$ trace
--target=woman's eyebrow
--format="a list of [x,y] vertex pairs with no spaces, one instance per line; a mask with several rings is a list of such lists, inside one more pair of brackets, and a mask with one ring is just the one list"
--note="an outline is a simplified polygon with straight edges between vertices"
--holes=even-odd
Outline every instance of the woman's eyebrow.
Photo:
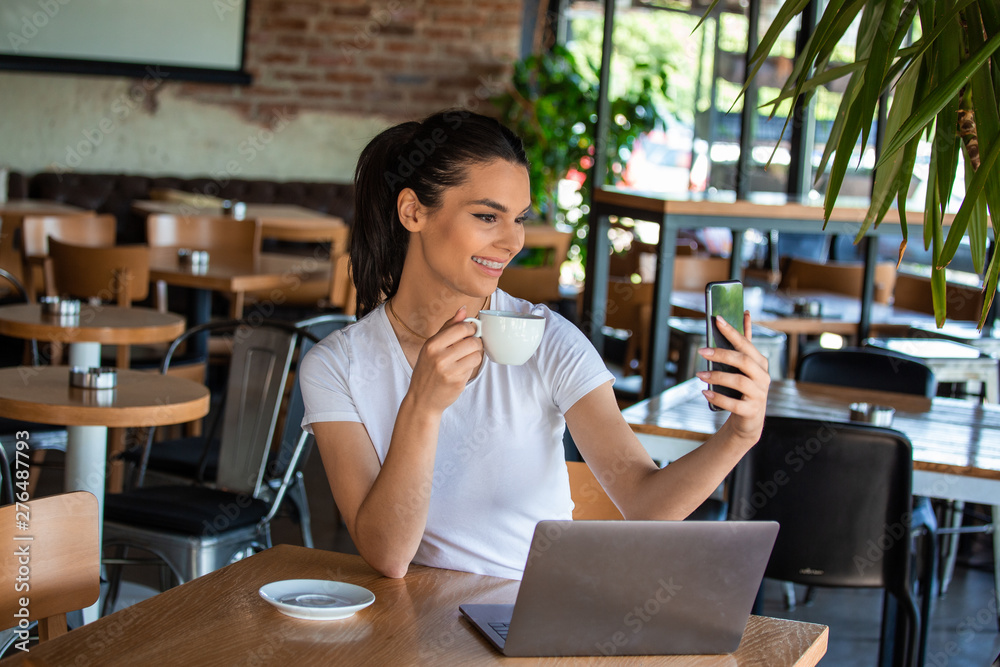
[[[503,204],[488,198],[473,200],[466,202],[466,205],[482,205],[496,210],[502,213],[508,213],[508,208]],[[530,210],[531,206],[530,204],[521,211],[521,215],[525,214]]]
[[507,207],[503,204],[488,198],[473,200],[466,202],[466,205],[482,205],[496,210],[502,213],[507,213],[508,211]]

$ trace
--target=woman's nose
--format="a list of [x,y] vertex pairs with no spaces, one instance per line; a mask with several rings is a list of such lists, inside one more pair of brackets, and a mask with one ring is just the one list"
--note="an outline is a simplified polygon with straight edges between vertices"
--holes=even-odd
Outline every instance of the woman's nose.
[[524,238],[523,227],[519,224],[513,223],[503,225],[503,232],[495,244],[499,248],[505,250],[512,257],[518,253],[523,246]]

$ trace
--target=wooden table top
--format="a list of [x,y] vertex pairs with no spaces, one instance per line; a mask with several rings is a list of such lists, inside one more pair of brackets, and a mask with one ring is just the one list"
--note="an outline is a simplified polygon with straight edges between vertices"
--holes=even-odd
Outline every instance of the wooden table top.
[[157,373],[117,369],[117,388],[109,390],[94,390],[71,387],[69,383],[69,366],[47,366],[35,367],[19,366],[0,369],[0,415],[40,423],[71,426],[137,427],[183,423],[204,417],[208,412],[210,395],[207,387],[191,380]]
[[256,261],[246,257],[237,257],[214,251],[210,255],[208,267],[201,269],[180,265],[176,248],[150,248],[150,281],[163,281],[172,285],[231,292],[273,289],[277,287],[293,287],[302,281],[325,278],[329,280],[331,262],[313,257],[289,255],[276,253],[261,253]]
[[[929,399],[918,396],[809,383],[798,383],[793,380],[780,380],[771,382],[767,407],[767,415],[809,418],[842,423],[849,422],[850,403],[865,402],[890,406],[896,409],[892,427],[907,435],[913,446],[914,469],[1000,480],[1000,406],[946,398]],[[703,441],[718,430],[730,413],[711,411],[701,391],[706,385],[695,377],[671,388],[658,395],[629,407],[622,412],[634,432],[688,440]]]
[[[326,214],[296,205],[276,204],[259,204],[247,203],[245,217],[260,219],[263,238],[291,241],[324,242],[344,243],[350,230],[342,218]],[[222,215],[221,206],[213,200],[204,203],[175,201],[140,200],[133,202],[133,209],[141,213],[164,213],[176,215]]]
[[[525,659],[504,658],[460,614],[458,606],[469,601],[513,603],[520,582],[453,571],[414,566],[403,580],[380,577],[357,556],[287,545],[280,545],[137,604],[13,657],[8,663],[40,665],[74,664],[84,657],[103,665],[162,664],[166,657],[174,664],[332,664],[355,665],[529,664]],[[827,626],[752,616],[738,651],[732,655],[711,656],[556,658],[530,660],[530,664],[576,665],[773,665],[814,666],[827,650]],[[261,599],[257,589],[269,582],[293,578],[328,579],[350,582],[373,591],[376,602],[347,620],[309,621],[286,617]]]
[[137,344],[173,341],[185,330],[185,318],[173,313],[161,313],[154,309],[135,307],[127,308],[107,305],[95,306],[83,304],[78,317],[69,318],[42,314],[40,304],[17,304],[0,307],[0,334],[21,338],[71,343],[78,342],[98,342],[104,344]]
[[58,201],[27,199],[14,199],[0,204],[0,215],[6,215],[10,214],[23,216],[30,215],[52,215],[84,213],[88,210]]
[[[669,194],[633,190],[612,186],[602,186],[594,192],[595,201],[600,204],[640,209],[661,216],[672,214],[695,216],[787,220],[812,220],[821,223],[824,217],[824,207],[822,201],[813,205],[789,202],[780,205],[755,203],[747,201],[720,201],[689,199],[671,199]],[[868,208],[838,206],[832,212],[830,220],[834,221],[860,224],[867,214]],[[908,225],[919,227],[923,220],[923,212],[915,212],[907,216]],[[883,221],[888,224],[899,224],[899,218],[897,209],[889,209]],[[943,225],[950,226],[955,214],[948,214],[943,217]]]

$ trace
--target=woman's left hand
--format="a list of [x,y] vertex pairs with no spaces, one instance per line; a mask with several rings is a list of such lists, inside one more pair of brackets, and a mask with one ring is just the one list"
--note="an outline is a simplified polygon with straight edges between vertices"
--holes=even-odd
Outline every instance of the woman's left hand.
[[759,440],[764,420],[770,377],[768,371],[768,361],[752,344],[752,326],[749,311],[744,311],[744,336],[722,318],[718,316],[718,326],[721,333],[734,346],[734,350],[719,348],[703,348],[698,351],[703,358],[712,362],[726,364],[738,368],[743,374],[715,370],[698,372],[697,377],[712,385],[720,385],[742,392],[742,398],[735,399],[710,390],[703,391],[708,401],[719,408],[730,411],[732,416],[726,422],[737,437],[749,448]]

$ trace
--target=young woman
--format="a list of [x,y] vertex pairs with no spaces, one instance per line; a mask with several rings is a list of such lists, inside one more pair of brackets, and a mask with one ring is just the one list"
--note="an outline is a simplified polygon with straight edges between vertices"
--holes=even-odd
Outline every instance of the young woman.
[[[304,424],[313,430],[336,502],[358,551],[373,568],[390,577],[403,577],[412,563],[520,579],[536,521],[571,518],[572,507],[561,436],[567,424],[577,447],[626,519],[682,519],[703,502],[760,436],[769,381],[766,362],[750,342],[750,316],[745,315],[746,338],[720,322],[737,351],[702,349],[702,356],[735,366],[745,374],[699,373],[701,379],[740,390],[744,397],[737,401],[706,390],[707,400],[732,413],[718,433],[695,451],[661,470],[653,463],[621,415],[612,392],[612,376],[587,338],[560,315],[496,289],[502,270],[523,246],[523,224],[531,203],[526,159],[520,139],[493,119],[463,111],[450,111],[390,128],[374,138],[361,154],[356,172],[356,221],[352,230],[351,255],[360,321],[324,339],[304,360],[300,374],[306,409]],[[522,366],[499,366],[485,357],[473,324],[462,322],[485,309],[531,312],[546,318],[543,340],[532,358]]]

